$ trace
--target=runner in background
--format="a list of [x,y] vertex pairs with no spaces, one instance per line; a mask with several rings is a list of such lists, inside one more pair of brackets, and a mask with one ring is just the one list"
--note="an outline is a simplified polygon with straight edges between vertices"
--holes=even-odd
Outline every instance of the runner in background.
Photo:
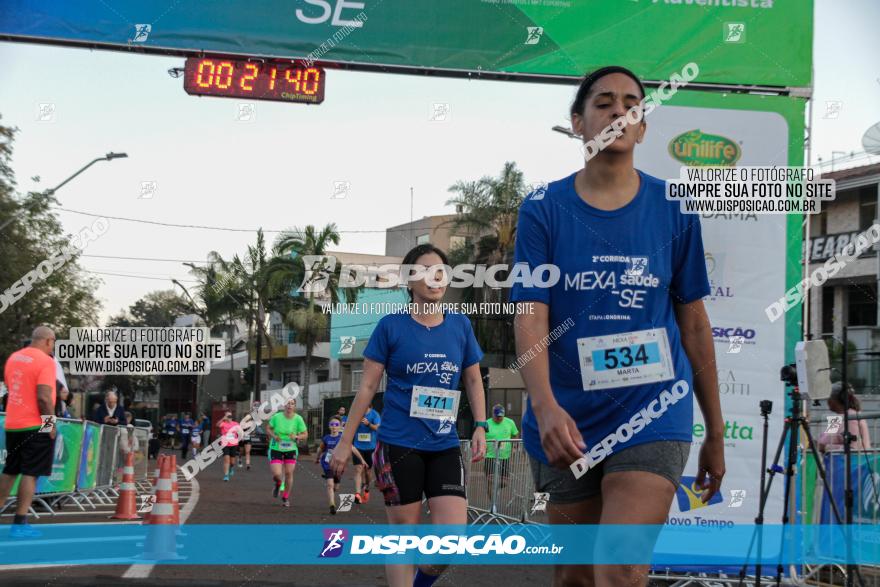
[[487,477],[487,493],[491,499],[496,464],[495,459],[499,459],[498,464],[500,477],[499,484],[499,489],[504,489],[509,473],[509,464],[512,447],[510,442],[499,443],[498,441],[513,439],[518,435],[519,431],[514,421],[505,416],[504,406],[497,404],[492,409],[493,418],[488,421],[487,444],[485,466],[485,470]]
[[195,458],[198,454],[201,448],[201,442],[202,432],[201,427],[197,426],[192,430],[191,435],[190,446],[191,458]]
[[[475,425],[471,440],[473,462],[481,460],[485,454],[485,398],[479,364],[483,354],[477,342],[469,319],[460,313],[440,313],[437,307],[445,292],[443,265],[449,264],[443,251],[428,243],[409,250],[401,265],[431,268],[431,274],[418,277],[407,284],[412,302],[410,312],[385,315],[377,324],[364,351],[364,364],[360,388],[351,407],[349,420],[331,459],[331,471],[339,478],[348,462],[356,432],[386,371],[388,376],[381,425],[373,457],[377,485],[383,492],[389,524],[420,524],[423,495],[428,499],[431,524],[467,524],[466,477],[456,425],[460,395],[458,381],[463,380]],[[415,573],[412,565],[385,565],[388,581],[392,587],[430,587],[438,578],[444,567],[423,564]]]
[[43,533],[27,524],[27,515],[32,503],[38,477],[51,475],[56,430],[54,419],[56,384],[56,364],[50,356],[54,349],[56,335],[49,327],[39,326],[32,333],[30,346],[11,354],[5,364],[4,379],[8,392],[4,427],[6,460],[0,482],[0,504],[4,504],[17,478],[21,475],[17,493],[16,510],[10,535],[14,538],[40,537]]
[[[529,399],[522,424],[524,446],[529,454],[536,492],[549,492],[548,517],[551,524],[649,525],[658,530],[665,522],[691,449],[695,397],[707,430],[700,448],[696,482],[702,489],[703,504],[718,492],[725,472],[724,434],[712,332],[703,300],[710,292],[698,214],[682,214],[679,204],[665,199],[665,182],[634,168],[634,150],[647,130],[642,108],[645,90],[639,78],[625,67],[604,67],[585,76],[570,107],[572,129],[588,145],[621,122],[626,123],[603,150],[595,149],[580,170],[531,192],[519,209],[514,263],[529,272],[547,264],[557,267],[561,277],[553,287],[527,287],[519,280],[512,285],[510,301],[523,302],[514,322],[518,356],[540,350],[520,368]],[[647,565],[608,564],[592,566],[555,566],[554,585],[647,585]],[[615,437],[618,443],[600,459],[595,447]],[[569,467],[579,462],[578,475]]]
[[190,412],[185,412],[179,424],[181,443],[181,458],[186,460],[188,453],[193,431],[196,427],[196,423],[192,418]]
[[369,499],[370,487],[372,479],[373,453],[376,447],[377,434],[381,421],[381,417],[372,407],[372,403],[369,403],[367,412],[362,419],[357,429],[353,445],[359,452],[353,455],[353,463],[355,467],[355,503],[367,503]]
[[241,444],[241,450],[239,451],[238,462],[238,467],[242,468],[242,457],[244,457],[244,462],[246,466],[246,470],[251,470],[251,451],[252,441],[249,433],[247,433],[242,435]]
[[[339,478],[333,474],[330,468],[330,462],[332,457],[333,451],[342,437],[341,433],[342,423],[338,416],[332,416],[328,424],[330,433],[323,437],[316,458],[315,463],[320,463],[322,467],[323,471],[322,477],[327,480],[327,494],[331,515],[336,515],[335,494],[341,482]],[[361,454],[356,448],[352,448],[353,455],[362,458]]]
[[296,413],[296,399],[290,399],[285,406],[284,411],[275,413],[269,420],[266,427],[267,434],[271,438],[268,453],[269,461],[274,483],[273,497],[278,497],[282,484],[284,488],[281,494],[282,506],[289,507],[289,498],[292,487],[294,470],[297,462],[298,450],[297,443],[306,440],[308,436],[306,424],[301,416]]
[[163,428],[163,432],[166,448],[170,448],[173,450],[175,447],[175,440],[177,436],[178,422],[176,414],[166,414]]
[[224,474],[223,481],[229,481],[234,474],[234,466],[238,451],[239,439],[241,435],[241,428],[239,424],[233,420],[232,413],[227,411],[218,426],[223,442],[223,452],[224,458],[223,462]]

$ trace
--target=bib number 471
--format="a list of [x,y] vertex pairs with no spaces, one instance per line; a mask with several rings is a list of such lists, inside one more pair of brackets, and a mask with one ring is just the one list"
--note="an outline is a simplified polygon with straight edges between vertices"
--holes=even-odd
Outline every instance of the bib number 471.
[[[643,344],[636,347],[624,347],[605,349],[604,354],[604,365],[606,369],[610,369],[625,368],[633,366],[637,362],[645,365],[649,362],[647,353]],[[632,353],[635,348],[635,354]]]

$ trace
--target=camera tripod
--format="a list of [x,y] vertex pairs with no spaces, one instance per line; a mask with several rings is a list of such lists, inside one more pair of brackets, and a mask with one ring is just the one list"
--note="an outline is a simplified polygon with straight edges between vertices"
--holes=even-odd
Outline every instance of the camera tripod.
[[[756,540],[758,544],[758,553],[755,565],[755,587],[761,587],[761,565],[763,534],[764,511],[776,473],[784,472],[784,493],[780,555],[785,544],[787,528],[789,524],[789,505],[792,486],[796,472],[797,448],[799,443],[798,432],[802,430],[807,439],[808,446],[815,460],[818,473],[837,524],[842,524],[840,512],[833,497],[823,464],[810,431],[808,422],[802,411],[802,402],[805,398],[799,391],[798,387],[788,382],[791,387],[791,411],[785,420],[771,467],[767,467],[768,417],[772,409],[772,402],[766,400],[759,403],[763,420],[763,433],[760,482],[761,486],[759,509],[755,522],[755,527],[743,565],[739,573],[739,587],[744,585],[749,558]],[[776,567],[775,584],[780,585],[783,572],[782,558]],[[784,469],[778,464],[787,440],[788,447]],[[857,568],[853,567],[860,586],[865,587]],[[847,558],[850,558],[851,543],[847,540]],[[770,476],[765,485],[765,472]]]

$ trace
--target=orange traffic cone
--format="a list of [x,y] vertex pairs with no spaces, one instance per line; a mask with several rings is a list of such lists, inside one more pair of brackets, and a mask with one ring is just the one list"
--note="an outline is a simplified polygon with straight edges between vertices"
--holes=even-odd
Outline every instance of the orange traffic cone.
[[127,452],[125,459],[125,464],[123,468],[123,479],[121,485],[115,513],[110,519],[133,520],[142,519],[137,514],[137,492],[135,488],[134,475],[134,452]]
[[[164,461],[168,455],[161,454],[158,456],[156,468],[154,472],[154,477],[151,482],[153,490],[150,499],[150,504],[156,504],[156,490],[158,483],[161,468]],[[144,524],[150,524],[149,520],[151,512],[149,509],[144,515]]]
[[179,498],[179,491],[176,460],[176,455],[172,455],[171,458],[172,465],[171,470],[172,492],[173,516],[173,523],[179,526],[180,522],[179,513],[180,509]]
[[155,490],[156,499],[153,505],[151,514],[144,523],[150,525],[144,546],[144,553],[141,558],[152,560],[173,559],[178,559],[182,558],[177,552],[176,536],[175,505],[172,497],[173,491],[172,478],[174,457],[167,457],[161,460],[160,473]]
[[174,515],[174,504],[172,500],[172,482],[171,477],[173,462],[173,457],[167,457],[162,460],[160,467],[160,475],[155,488],[155,498],[149,518],[144,522],[152,525],[175,524]]

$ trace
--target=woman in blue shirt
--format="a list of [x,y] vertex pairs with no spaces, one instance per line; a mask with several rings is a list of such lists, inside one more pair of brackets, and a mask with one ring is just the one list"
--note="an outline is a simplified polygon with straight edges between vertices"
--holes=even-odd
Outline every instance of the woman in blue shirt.
[[[389,524],[419,524],[422,496],[427,497],[432,524],[467,524],[464,469],[455,422],[458,415],[460,378],[464,382],[475,423],[471,444],[473,462],[485,456],[485,402],[479,363],[483,356],[466,315],[442,312],[432,305],[441,303],[445,290],[442,270],[434,271],[435,267],[449,264],[445,252],[429,244],[422,244],[409,251],[403,260],[403,266],[420,266],[432,272],[430,281],[424,274],[408,282],[412,312],[387,315],[379,321],[364,351],[364,365],[361,385],[353,404],[341,439],[332,456],[331,468],[336,476],[340,476],[350,456],[355,434],[386,370],[388,375],[377,445],[373,454],[376,482],[384,497]],[[422,566],[413,577],[412,565],[387,565],[386,570],[391,586],[430,586],[443,570],[435,566]]]
[[[571,108],[572,129],[587,142],[633,109],[619,137],[589,158],[585,167],[570,176],[539,188],[525,199],[519,212],[515,259],[533,269],[545,263],[559,267],[559,279],[551,288],[513,286],[511,300],[531,303],[532,313],[518,313],[515,323],[517,353],[535,355],[520,368],[530,400],[521,425],[537,491],[549,493],[548,517],[552,524],[664,524],[690,451],[694,394],[707,428],[699,457],[697,482],[704,502],[718,492],[724,472],[723,430],[711,327],[701,298],[710,293],[698,216],[681,214],[678,203],[665,200],[665,182],[634,169],[632,152],[647,131],[640,104],[645,96],[643,85],[630,70],[608,66],[584,77]],[[646,585],[647,566],[604,565],[592,567],[556,566],[554,584],[577,585],[609,584]]]

